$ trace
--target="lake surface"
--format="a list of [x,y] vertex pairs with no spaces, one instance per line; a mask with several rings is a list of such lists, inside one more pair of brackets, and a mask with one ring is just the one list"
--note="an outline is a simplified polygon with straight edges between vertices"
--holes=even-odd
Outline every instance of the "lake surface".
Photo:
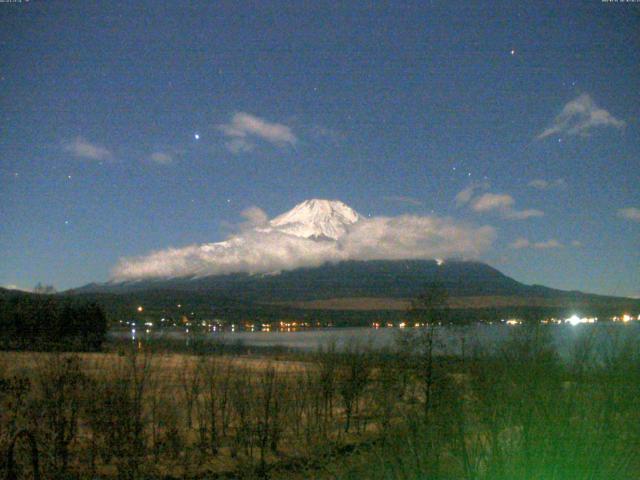
[[[393,346],[401,335],[412,336],[418,335],[421,329],[375,328],[358,327],[360,328],[329,328],[291,332],[251,332],[247,331],[229,332],[218,332],[198,335],[198,339],[233,344],[241,343],[246,346],[267,347],[281,347],[306,350],[314,350],[334,343],[338,349],[344,349],[347,345],[356,343],[377,348]],[[598,352],[602,354],[622,348],[625,342],[634,339],[640,339],[640,322],[620,323],[603,323],[594,324],[582,324],[573,326],[568,324],[540,326],[540,330],[548,332],[554,345],[562,357],[569,357],[578,344],[587,340],[591,341]],[[514,336],[521,335],[527,327],[498,324],[477,324],[465,326],[439,326],[436,331],[435,349],[439,353],[455,355],[468,354],[479,348],[488,349],[499,347],[502,342]],[[188,341],[194,337],[178,331],[137,335],[141,339],[150,338]],[[131,339],[129,332],[110,332],[110,336],[115,339]]]

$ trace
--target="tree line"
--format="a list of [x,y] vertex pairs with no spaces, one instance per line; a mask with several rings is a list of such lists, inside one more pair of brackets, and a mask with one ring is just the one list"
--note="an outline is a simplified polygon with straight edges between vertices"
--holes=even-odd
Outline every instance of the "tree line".
[[47,295],[24,294],[0,295],[0,348],[14,350],[50,350],[55,349],[78,350],[99,350],[106,336],[108,325],[106,315],[100,306],[96,303]]

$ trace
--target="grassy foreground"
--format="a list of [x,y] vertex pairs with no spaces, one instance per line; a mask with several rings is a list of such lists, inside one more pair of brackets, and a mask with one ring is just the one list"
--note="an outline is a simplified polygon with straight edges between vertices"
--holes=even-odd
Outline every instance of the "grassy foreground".
[[133,347],[118,353],[62,354],[0,352],[0,478],[198,478],[545,479],[640,479],[640,344],[637,338],[618,342],[614,337],[606,350],[594,350],[594,342],[587,336],[578,343],[569,362],[560,362],[549,341],[549,327],[515,328],[512,338],[495,351],[476,351],[464,358],[444,358],[433,355],[434,330],[425,327],[416,338],[399,337],[395,348],[382,351],[355,344],[340,353],[330,346],[319,352],[262,357],[175,353]]

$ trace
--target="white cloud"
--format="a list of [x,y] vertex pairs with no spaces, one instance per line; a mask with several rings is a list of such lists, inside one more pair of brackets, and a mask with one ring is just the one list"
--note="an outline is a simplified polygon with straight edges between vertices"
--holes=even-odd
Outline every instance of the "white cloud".
[[259,227],[263,226],[267,224],[269,219],[267,214],[260,208],[255,206],[250,207],[245,209],[241,212],[241,216],[245,218],[246,220],[243,225],[246,227]]
[[386,201],[398,203],[403,203],[414,206],[423,206],[424,202],[411,197],[405,196],[386,196],[382,198]]
[[567,184],[565,180],[561,178],[555,180],[535,179],[529,182],[527,186],[540,190],[546,190],[554,188],[566,188]]
[[269,121],[245,112],[238,112],[233,115],[229,123],[217,125],[217,127],[228,139],[226,146],[234,154],[250,151],[255,147],[254,140],[259,139],[278,146],[295,145],[298,140],[291,128],[285,125]]
[[515,201],[511,195],[505,194],[485,193],[474,199],[471,203],[471,209],[476,212],[483,213],[494,211],[498,212],[503,218],[514,220],[521,220],[530,218],[543,216],[544,212],[535,209],[517,210],[514,207]]
[[540,217],[544,216],[544,212],[540,210],[534,209],[517,210],[509,209],[503,213],[504,217],[508,219],[517,220],[522,220],[536,217]]
[[509,247],[515,249],[531,248],[538,249],[548,249],[561,248],[564,246],[560,242],[555,239],[551,239],[546,241],[536,242],[530,242],[527,238],[520,237],[510,244]]
[[472,184],[467,187],[459,192],[455,197],[455,201],[456,207],[461,207],[469,203],[476,191],[480,189],[485,189],[489,188],[488,182],[484,182],[479,184]]
[[541,249],[562,248],[563,246],[560,242],[555,239],[550,239],[550,240],[539,242],[533,243],[533,248]]
[[2,288],[10,290],[16,290],[26,292],[31,292],[34,290],[30,288],[24,288],[14,284],[6,284],[4,285],[0,285],[0,288]]
[[517,249],[528,248],[530,245],[530,241],[525,238],[520,237],[513,242],[508,246],[511,248]]
[[[157,277],[166,277],[196,275],[200,276],[240,272],[256,273],[275,272],[297,268],[318,266],[324,263],[348,260],[443,258],[454,256],[475,257],[491,246],[496,236],[495,230],[491,226],[474,227],[458,223],[451,219],[428,216],[403,215],[396,217],[377,217],[361,220],[350,226],[346,233],[336,241],[310,239],[296,236],[271,229],[246,228],[222,242],[161,250],[141,257],[121,259],[113,270],[113,277],[117,280]],[[266,222],[266,214],[253,206],[242,214],[249,220],[247,226]]]
[[618,211],[618,215],[619,217],[634,221],[640,222],[640,208],[632,207],[628,208],[619,209]]
[[173,157],[169,154],[162,152],[153,152],[149,157],[151,161],[157,164],[163,165],[167,165],[173,163]]
[[225,143],[226,148],[232,153],[235,154],[243,153],[253,151],[254,147],[253,143],[252,143],[247,140],[243,138],[234,138]]
[[443,258],[459,255],[477,256],[491,245],[495,238],[495,231],[492,227],[486,226],[475,228],[457,223],[450,219],[432,216],[402,215],[395,217],[374,217],[355,224],[355,228],[346,235],[342,244],[349,258],[366,260],[373,259]]
[[565,105],[562,110],[554,119],[551,125],[541,132],[536,139],[542,139],[552,135],[588,135],[592,129],[600,127],[613,127],[619,129],[625,127],[625,122],[616,118],[607,111],[598,107],[590,96],[586,93],[579,96]]
[[455,197],[455,203],[457,207],[463,206],[468,203],[471,199],[474,193],[475,187],[471,186],[464,189],[458,193]]
[[503,194],[485,193],[474,200],[471,207],[475,212],[485,212],[493,210],[498,210],[502,211],[510,209],[515,202],[512,196],[507,194]]
[[86,159],[100,161],[113,159],[112,153],[107,149],[101,146],[88,141],[82,137],[78,136],[74,141],[66,143],[63,147],[65,151],[69,152],[76,157]]

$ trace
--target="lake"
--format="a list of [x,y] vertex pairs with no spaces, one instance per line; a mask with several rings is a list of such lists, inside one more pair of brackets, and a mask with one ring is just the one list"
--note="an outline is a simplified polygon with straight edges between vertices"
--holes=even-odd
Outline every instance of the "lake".
[[[267,347],[281,347],[294,349],[313,350],[335,343],[337,349],[344,349],[346,345],[354,342],[376,348],[389,347],[394,345],[400,335],[416,335],[421,329],[375,328],[357,327],[359,328],[328,328],[286,332],[277,331],[271,332],[258,331],[218,332],[198,335],[198,339],[234,344],[240,343],[246,346]],[[625,341],[640,338],[640,321],[627,323],[604,323],[572,325],[567,324],[540,326],[542,330],[549,332],[553,343],[561,356],[568,357],[579,343],[588,339],[592,341],[597,351],[603,353],[621,348]],[[521,332],[527,327],[519,325],[515,326],[500,324],[476,324],[464,326],[443,326],[437,328],[435,346],[436,352],[454,355],[468,354],[479,348],[490,349],[495,348],[508,338]],[[186,342],[193,337],[183,332],[171,331],[137,335],[141,339],[150,338],[159,339],[182,340]],[[112,339],[122,339],[131,338],[129,332],[113,331],[108,334]]]

